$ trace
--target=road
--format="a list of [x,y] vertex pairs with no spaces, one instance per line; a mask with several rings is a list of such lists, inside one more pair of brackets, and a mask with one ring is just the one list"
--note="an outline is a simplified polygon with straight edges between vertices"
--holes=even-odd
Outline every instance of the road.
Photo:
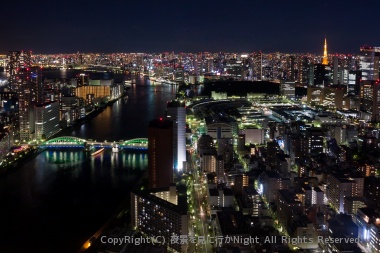
[[213,251],[212,246],[207,238],[210,236],[209,231],[209,226],[207,208],[207,204],[206,202],[203,204],[202,202],[206,201],[207,201],[206,186],[206,182],[203,174],[199,172],[198,167],[195,161],[198,157],[193,153],[192,158],[193,184],[194,188],[193,187],[192,195],[194,206],[194,213],[195,219],[192,219],[191,226],[194,224],[195,226],[195,234],[198,243],[198,237],[202,236],[206,239],[204,244],[200,243],[195,247],[189,247],[189,252],[212,253]]

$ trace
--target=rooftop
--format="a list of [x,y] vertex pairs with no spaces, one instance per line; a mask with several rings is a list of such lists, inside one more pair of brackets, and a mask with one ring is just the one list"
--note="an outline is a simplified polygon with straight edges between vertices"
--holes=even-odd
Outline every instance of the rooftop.
[[178,205],[176,205],[152,194],[152,193],[156,193],[165,191],[165,192],[169,191],[169,187],[164,187],[166,188],[158,188],[146,190],[133,190],[130,192],[141,197],[147,200],[151,201],[160,205],[175,212],[184,215],[188,214],[187,213],[187,198],[186,194],[181,194],[177,192],[177,201]]

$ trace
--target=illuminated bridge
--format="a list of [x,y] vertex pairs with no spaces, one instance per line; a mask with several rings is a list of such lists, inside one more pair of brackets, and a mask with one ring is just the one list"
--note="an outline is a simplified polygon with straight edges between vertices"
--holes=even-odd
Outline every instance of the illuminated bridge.
[[37,145],[42,148],[93,148],[91,147],[98,148],[102,148],[100,147],[109,148],[130,149],[134,149],[147,150],[148,146],[148,138],[140,138],[132,139],[124,141],[117,141],[119,142],[113,141],[114,142],[108,141],[101,142],[94,140],[87,140],[71,136],[61,136],[63,137],[58,137]]

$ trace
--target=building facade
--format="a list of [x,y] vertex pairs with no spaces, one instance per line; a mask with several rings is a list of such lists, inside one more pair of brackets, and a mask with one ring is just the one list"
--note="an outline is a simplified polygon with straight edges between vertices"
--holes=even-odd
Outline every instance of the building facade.
[[44,139],[48,138],[57,133],[60,129],[59,122],[60,122],[59,115],[59,109],[60,109],[58,100],[53,102],[39,104],[35,106],[35,137],[37,140]]
[[158,119],[150,122],[148,128],[148,166],[149,188],[155,188],[168,187],[173,181],[173,122],[168,120]]
[[16,117],[17,121],[16,126],[16,136],[21,142],[25,142],[31,139],[31,138],[34,133],[33,104],[36,99],[35,79],[39,76],[37,75],[33,75],[31,71],[31,53],[24,51],[10,51],[8,54],[8,63],[7,67],[8,75],[8,79],[11,91],[17,93],[18,105],[18,114]]
[[177,170],[182,170],[186,161],[186,109],[184,104],[177,101],[172,101],[167,104],[167,119],[173,121],[173,137],[174,169]]
[[175,187],[172,186],[167,188],[157,188],[153,190],[146,190],[142,191],[138,190],[131,192],[131,218],[132,226],[146,235],[153,238],[164,237],[166,246],[173,252],[187,252],[187,244],[174,243],[170,243],[173,237],[179,239],[181,235],[187,237],[188,233],[188,223],[189,217],[187,211],[187,201],[186,194],[177,194]]

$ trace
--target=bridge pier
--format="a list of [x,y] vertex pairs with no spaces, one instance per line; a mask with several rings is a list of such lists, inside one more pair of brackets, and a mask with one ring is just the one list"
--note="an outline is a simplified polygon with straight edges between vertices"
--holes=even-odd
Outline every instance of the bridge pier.
[[90,145],[86,142],[84,142],[84,151],[87,152],[91,151],[92,147],[91,145]]
[[115,153],[119,152],[119,145],[115,143],[112,145],[112,152]]

